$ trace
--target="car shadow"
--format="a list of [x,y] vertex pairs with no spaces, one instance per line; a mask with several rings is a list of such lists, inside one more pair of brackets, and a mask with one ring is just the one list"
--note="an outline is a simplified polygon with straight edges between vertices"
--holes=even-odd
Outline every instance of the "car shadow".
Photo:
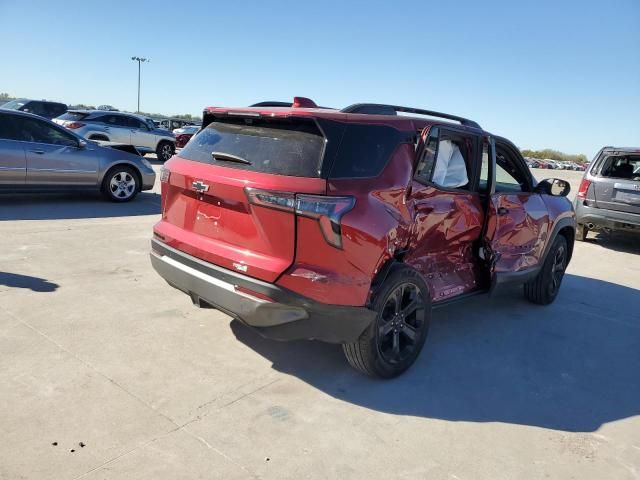
[[402,376],[386,381],[371,379],[351,369],[344,358],[340,346],[304,341],[285,343],[266,340],[236,320],[231,323],[233,332],[239,340],[272,362],[272,368],[296,377],[338,399],[381,412],[454,421],[479,422],[502,422],[576,432],[593,432],[605,423],[640,414],[640,383],[637,378],[640,365],[640,312],[634,309],[640,294],[638,290],[598,280],[566,274],[561,293],[555,303],[545,307],[533,305],[522,298],[521,289],[492,297],[478,297],[435,311],[427,344],[415,365]]
[[640,235],[632,233],[618,232],[600,232],[596,233],[591,233],[585,242],[593,243],[608,249],[625,253],[640,254]]
[[0,286],[6,286],[12,288],[20,288],[29,289],[35,292],[52,292],[58,289],[59,285],[42,278],[25,275],[4,272],[0,271]]
[[110,202],[98,193],[28,193],[0,194],[0,221],[7,220],[43,220],[118,217],[160,214],[161,209],[161,200],[159,194],[150,192],[140,192],[131,202],[121,203]]

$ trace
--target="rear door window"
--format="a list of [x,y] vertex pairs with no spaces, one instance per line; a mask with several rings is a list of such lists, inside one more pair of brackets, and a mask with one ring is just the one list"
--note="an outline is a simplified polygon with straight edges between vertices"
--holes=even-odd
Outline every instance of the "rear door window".
[[336,157],[330,172],[330,178],[366,178],[378,176],[385,167],[396,148],[402,143],[408,143],[412,141],[411,135],[388,126],[364,124],[346,124]]
[[319,177],[325,144],[325,138],[314,121],[305,119],[235,119],[230,122],[215,121],[211,123],[189,142],[179,155],[185,159],[214,165],[274,174],[307,177]]

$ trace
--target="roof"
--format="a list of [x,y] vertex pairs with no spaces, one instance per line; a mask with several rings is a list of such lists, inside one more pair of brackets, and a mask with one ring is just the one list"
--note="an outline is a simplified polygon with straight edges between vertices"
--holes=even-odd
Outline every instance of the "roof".
[[459,116],[422,109],[392,105],[367,103],[355,104],[340,110],[333,108],[319,107],[310,99],[303,97],[294,97],[293,102],[267,101],[254,104],[249,107],[209,107],[204,110],[203,115],[223,115],[283,117],[304,116],[332,119],[337,121],[350,122],[383,124],[404,130],[415,130],[435,123],[440,124],[462,125],[466,129],[471,129],[477,132],[483,130],[476,122]]

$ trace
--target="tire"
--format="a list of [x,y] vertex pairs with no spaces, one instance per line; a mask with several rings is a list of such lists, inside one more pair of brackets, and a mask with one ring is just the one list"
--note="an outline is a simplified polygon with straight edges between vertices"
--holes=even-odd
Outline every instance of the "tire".
[[108,171],[103,180],[101,192],[110,200],[116,202],[126,202],[132,200],[140,190],[140,182],[138,173],[133,168],[123,165],[114,167]]
[[526,298],[532,302],[541,305],[548,305],[554,301],[559,291],[568,260],[568,247],[566,239],[563,235],[557,235],[548,253],[542,268],[536,277],[528,282],[524,286],[524,293]]
[[343,344],[343,350],[350,365],[361,372],[372,377],[391,378],[400,375],[413,364],[422,349],[427,336],[431,317],[431,306],[429,289],[419,273],[409,267],[403,265],[393,269],[375,296],[371,308],[378,313],[374,321],[356,342]]
[[103,135],[92,135],[88,138],[91,140],[98,141],[109,141],[109,138]]
[[173,156],[175,152],[175,145],[168,141],[161,141],[158,145],[156,149],[156,154],[159,161],[165,162],[169,160]]
[[589,229],[586,225],[582,224],[578,224],[576,230],[576,235],[575,239],[578,241],[582,241],[583,242],[587,240]]

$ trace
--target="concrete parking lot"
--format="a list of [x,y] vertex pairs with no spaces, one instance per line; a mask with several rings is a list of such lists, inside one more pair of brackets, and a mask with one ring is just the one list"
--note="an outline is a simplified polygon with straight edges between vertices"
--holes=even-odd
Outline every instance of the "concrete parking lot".
[[[220,312],[195,309],[185,295],[169,287],[151,268],[148,257],[151,228],[158,218],[160,199],[157,188],[122,206],[106,202],[98,196],[42,195],[0,196],[0,479],[299,479],[303,478],[500,479],[631,479],[640,477],[640,248],[638,238],[602,235],[578,245],[557,302],[545,308],[527,303],[518,289],[489,298],[478,298],[435,312],[430,337],[416,365],[401,378],[380,382],[360,376],[347,365],[339,346],[310,342],[280,343],[265,340]],[[570,179],[574,194],[582,172],[538,171],[537,177],[558,176]]]

